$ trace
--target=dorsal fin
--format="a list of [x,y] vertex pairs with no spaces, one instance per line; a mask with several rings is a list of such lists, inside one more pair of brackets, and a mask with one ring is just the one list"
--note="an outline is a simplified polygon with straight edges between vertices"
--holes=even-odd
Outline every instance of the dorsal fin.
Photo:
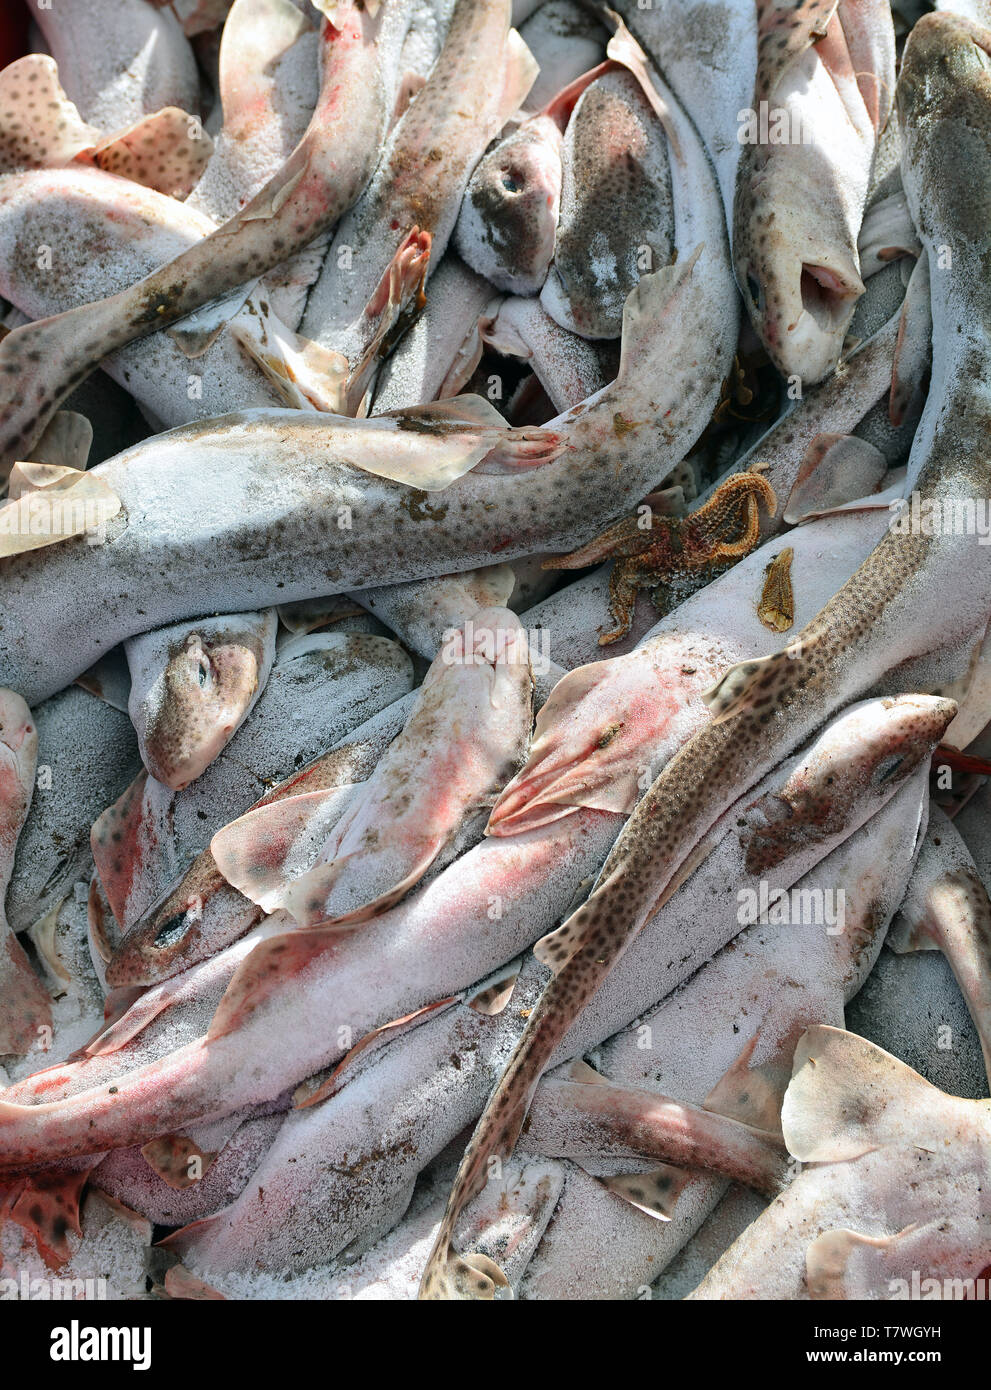
[[695,1175],[685,1169],[672,1165],[662,1164],[650,1172],[618,1175],[599,1179],[604,1187],[648,1216],[664,1221],[671,1220],[680,1192]]
[[127,129],[100,140],[86,159],[105,171],[120,176],[174,198],[184,199],[198,183],[213,151],[213,143],[196,118],[176,107],[166,107],[143,118]]
[[49,55],[31,54],[16,61],[0,71],[0,172],[4,173],[23,168],[52,168],[68,164],[82,151],[91,148],[101,140],[102,132],[85,122],[60,85],[56,62]]

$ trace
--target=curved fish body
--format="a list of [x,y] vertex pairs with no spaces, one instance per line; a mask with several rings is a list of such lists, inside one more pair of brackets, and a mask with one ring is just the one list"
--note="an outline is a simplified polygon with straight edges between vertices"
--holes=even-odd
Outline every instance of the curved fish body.
[[66,90],[86,121],[107,131],[128,127],[144,117],[170,105],[195,114],[199,108],[199,78],[193,52],[173,13],[137,0],[62,0],[57,6],[38,6],[33,14],[58,65]]
[[[189,205],[101,169],[72,165],[56,169],[33,169],[5,175],[0,182],[0,292],[33,320],[73,311],[118,292],[197,245],[215,229],[212,221]],[[281,398],[226,332],[201,355],[191,360],[169,334],[156,332],[101,359],[102,368],[133,395],[153,419],[171,427],[228,409],[281,404]],[[51,270],[39,265],[38,247],[60,245],[67,224],[72,226],[75,255],[54,257]]]
[[[689,1101],[766,1133],[779,1131],[781,1104],[798,1035],[814,1023],[843,1025],[843,1003],[857,991],[877,958],[889,921],[909,879],[925,816],[928,770],[925,757],[888,801],[858,830],[786,891],[776,868],[765,879],[773,904],[751,924],[661,1003],[595,1051],[596,1066],[610,1080]],[[599,1298],[628,1298],[672,1261],[694,1229],[699,1212],[710,1212],[725,1192],[725,1181],[711,1174],[693,1174],[668,1208],[668,1223],[630,1212],[617,1222],[608,1252],[592,1251],[592,1227],[580,1221],[585,1189],[564,1196],[558,1215],[569,1231],[569,1261],[558,1245],[539,1252],[532,1265],[526,1296],[540,1299],[567,1298],[575,1258],[583,1263],[591,1294]],[[748,889],[746,920],[759,916],[759,883]],[[630,1165],[610,1162],[594,1171],[629,1173]],[[784,1185],[783,1178],[769,1195],[775,1197]]]
[[[569,447],[549,464],[509,475],[467,473],[437,498],[366,472],[379,445],[391,457],[394,441],[379,421],[347,422],[313,413],[278,411],[247,414],[157,437],[98,467],[124,505],[100,546],[78,537],[1,563],[0,678],[38,699],[87,669],[108,647],[150,625],[161,626],[208,611],[229,612],[464,569],[551,549],[568,550],[647,492],[681,459],[710,416],[737,337],[735,295],[715,189],[704,153],[686,118],[673,110],[681,157],[673,163],[676,218],[684,261],[642,279],[626,306],[623,355],[617,381],[549,426]],[[54,584],[66,598],[61,620],[42,652],[32,637],[40,590],[50,593]],[[406,430],[402,445],[428,459],[450,450],[447,438]],[[100,634],[78,621],[96,605],[106,614]],[[338,437],[362,469],[343,461],[334,441]]]
[[306,133],[284,166],[237,215],[143,279],[110,297],[16,329],[0,346],[0,359],[7,380],[17,376],[17,389],[0,399],[0,455],[5,466],[27,456],[65,395],[90,373],[102,357],[153,331],[169,327],[196,310],[261,276],[331,227],[362,190],[374,164],[387,117],[386,99],[375,40],[378,26],[363,5],[335,6],[335,23],[325,19],[321,28],[323,77],[320,98]]
[[[261,920],[262,910],[228,883],[219,870],[209,846],[200,853],[173,886],[137,919],[115,950],[107,970],[108,983],[119,988],[155,984],[227,948]],[[251,811],[286,797],[360,784],[370,776],[380,756],[402,729],[414,698],[412,692],[396,700],[353,730],[343,741],[258,800]],[[348,803],[341,799],[341,813]]]
[[128,707],[146,769],[158,781],[176,792],[189,784],[212,763],[254,707],[267,682],[275,656],[277,618],[274,609],[154,630],[129,640],[125,648],[132,681]]
[[17,840],[28,814],[33,788],[38,746],[38,736],[31,713],[24,701],[12,691],[2,690],[0,694],[0,1055],[26,1053],[42,1042],[44,1028],[51,1026],[51,1001],[9,925],[3,907],[3,900],[11,877]]
[[492,799],[524,757],[532,722],[532,674],[525,635],[517,617],[505,608],[480,609],[462,629],[451,632],[422,682],[407,723],[325,839],[309,866],[291,863],[296,845],[291,819],[302,804],[296,799],[281,800],[274,809],[253,812],[215,835],[211,846],[217,865],[229,882],[269,912],[285,907],[301,927],[361,923],[397,903],[424,874],[480,833]]
[[737,136],[741,111],[752,106],[757,59],[757,12],[754,0],[654,0],[646,7],[633,0],[617,0],[613,8],[622,16],[692,119],[714,165],[724,207],[727,228],[732,229],[735,188],[741,148]]
[[460,0],[454,11],[443,48],[425,83],[393,130],[368,189],[337,229],[321,274],[309,297],[301,330],[324,347],[343,352],[355,368],[363,359],[378,335],[378,289],[400,249],[415,228],[427,239],[430,257],[438,262],[446,248],[470,173],[490,140],[521,104],[535,74],[535,66],[519,35],[510,28],[510,0]]
[[[991,558],[976,537],[951,526],[935,535],[909,525],[892,528],[848,583],[781,653],[733,668],[706,697],[714,718],[666,766],[629,819],[585,904],[558,931],[550,957],[557,968],[466,1153],[450,1206],[455,1212],[478,1183],[488,1156],[512,1150],[539,1077],[572,1020],[595,992],[714,820],[736,795],[843,703],[882,681],[895,667],[930,654],[937,630],[941,646],[929,669],[960,677],[986,630],[991,607]],[[899,91],[899,114],[905,136],[904,183],[923,241],[962,242],[966,248],[934,290],[934,384],[909,463],[909,483],[921,498],[940,505],[944,495],[974,506],[988,494],[988,464],[981,444],[990,423],[986,391],[991,305],[980,284],[976,258],[986,255],[988,232],[973,225],[973,153],[991,143],[991,95],[985,65],[966,22],[944,16],[921,20],[907,48]],[[486,1296],[492,1281],[457,1258],[449,1265],[449,1240],[440,1243],[423,1282],[423,1297]]]
[[201,179],[186,202],[218,224],[233,216],[253,197],[285,161],[303,135],[318,97],[318,34],[302,9],[288,0],[237,0],[224,26],[219,53],[218,85],[224,121],[215,141],[213,153]]
[[[409,899],[352,933],[292,930],[269,935],[242,961],[206,1034],[121,1076],[112,1094],[105,1083],[58,1100],[23,1105],[0,1102],[0,1167],[17,1167],[57,1156],[124,1147],[271,1099],[346,1055],[354,1038],[462,990],[513,958],[553,925],[573,897],[576,877],[594,874],[617,832],[617,816],[585,811],[564,825],[506,841],[484,840]],[[223,954],[204,964],[218,970],[225,968]],[[286,1021],[290,1007],[299,1025],[287,1030]],[[240,956],[243,942],[229,948]]]
[[859,263],[858,242],[879,135],[890,113],[894,89],[894,37],[890,8],[885,0],[865,4],[858,0],[825,0],[783,12],[769,0],[758,0],[758,59],[754,98],[741,146],[734,207],[733,248],[738,281],[756,331],[782,374],[812,385],[835,368],[857,301],[864,292]]
[[333,745],[365,719],[408,692],[413,684],[412,664],[406,654],[391,640],[369,635],[315,633],[284,649],[251,715],[203,775],[177,791],[143,773],[93,825],[92,848],[101,882],[117,921],[125,928],[132,926],[175,881],[177,876],[207,847],[213,834],[237,811],[245,810],[271,786]]
[[913,1277],[927,1288],[960,1287],[943,1297],[962,1297],[966,1280],[975,1280],[986,1266],[991,1230],[991,1215],[981,1195],[991,1176],[991,1103],[948,1096],[893,1056],[856,1035],[818,1024],[803,1035],[795,1052],[792,1079],[785,1096],[781,1122],[786,1143],[803,1168],[777,1200],[739,1237],[690,1297],[694,1299],[852,1299],[910,1297]]
[[731,231],[738,281],[754,327],[781,373],[813,385],[836,366],[857,301],[863,292],[857,244],[879,137],[890,111],[894,84],[894,36],[888,4],[861,5],[827,0],[781,8],[766,0],[707,0],[686,6],[666,0],[644,9],[629,0],[616,5],[694,119],[715,163]]

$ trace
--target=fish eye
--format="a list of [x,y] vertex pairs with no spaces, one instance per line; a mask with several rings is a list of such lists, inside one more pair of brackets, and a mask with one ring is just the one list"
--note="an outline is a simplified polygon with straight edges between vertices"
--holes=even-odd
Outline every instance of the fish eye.
[[523,190],[523,182],[519,177],[516,171],[510,169],[503,171],[502,178],[502,186],[507,192],[515,194]]
[[748,292],[755,307],[760,308],[761,298],[761,286],[753,274],[748,272],[747,277],[747,286]]

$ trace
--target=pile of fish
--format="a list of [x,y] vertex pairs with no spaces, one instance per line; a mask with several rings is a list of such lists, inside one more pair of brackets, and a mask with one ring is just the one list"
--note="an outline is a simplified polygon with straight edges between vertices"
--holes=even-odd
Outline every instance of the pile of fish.
[[991,1261],[991,10],[986,0],[612,0],[65,0],[23,10],[25,48],[0,77],[0,1292],[63,1287],[128,1299],[787,1299],[985,1297]]

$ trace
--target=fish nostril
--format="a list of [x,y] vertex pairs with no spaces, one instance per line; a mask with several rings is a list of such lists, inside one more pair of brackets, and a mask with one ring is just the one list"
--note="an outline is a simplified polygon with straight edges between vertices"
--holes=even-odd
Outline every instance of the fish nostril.
[[877,776],[878,783],[884,782],[897,772],[904,761],[903,756],[897,755],[884,760],[878,767]]

